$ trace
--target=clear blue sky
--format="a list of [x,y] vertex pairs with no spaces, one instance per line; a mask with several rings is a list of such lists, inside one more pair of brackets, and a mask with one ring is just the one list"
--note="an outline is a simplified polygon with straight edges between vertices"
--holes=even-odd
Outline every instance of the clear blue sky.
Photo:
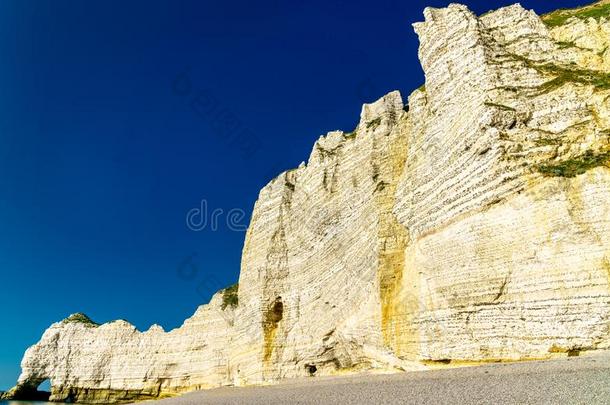
[[[216,290],[237,281],[244,233],[229,230],[221,221],[218,230],[191,231],[185,225],[185,214],[206,198],[209,209],[243,208],[249,215],[260,188],[274,175],[306,160],[316,137],[332,129],[352,130],[357,122],[361,105],[397,88],[405,95],[424,82],[417,58],[417,38],[409,24],[421,20],[424,6],[444,6],[449,2],[432,0],[342,1],[125,1],[5,0],[0,2],[0,236],[1,293],[0,298],[0,390],[12,387],[19,373],[19,362],[25,349],[36,342],[46,327],[74,312],[83,311],[99,323],[123,317],[142,330],[157,322],[167,329],[175,328]],[[541,12],[562,6],[576,6],[580,1],[525,1],[521,4]],[[512,1],[464,1],[478,14]],[[233,126],[211,118],[209,108],[232,117]],[[191,82],[174,81],[183,72]],[[231,136],[229,129],[237,128],[242,136]]]

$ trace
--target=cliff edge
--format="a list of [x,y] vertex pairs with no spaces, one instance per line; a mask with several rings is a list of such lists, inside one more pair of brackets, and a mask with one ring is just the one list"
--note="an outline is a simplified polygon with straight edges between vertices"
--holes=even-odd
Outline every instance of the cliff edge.
[[51,401],[105,403],[157,398],[215,386],[269,383],[284,378],[371,370],[406,371],[435,366],[548,358],[610,347],[610,24],[610,4],[604,0],[583,8],[557,11],[542,17],[515,4],[478,16],[460,4],[424,11],[425,21],[413,25],[420,40],[419,56],[425,73],[425,85],[413,92],[406,103],[397,91],[363,106],[357,127],[350,134],[335,130],[318,139],[307,162],[278,176],[260,191],[246,236],[238,285],[218,293],[179,328],[166,333],[157,325],[142,333],[124,320],[98,325],[80,313],[52,325],[24,355],[20,380],[5,398],[29,398],[43,380],[51,379]]

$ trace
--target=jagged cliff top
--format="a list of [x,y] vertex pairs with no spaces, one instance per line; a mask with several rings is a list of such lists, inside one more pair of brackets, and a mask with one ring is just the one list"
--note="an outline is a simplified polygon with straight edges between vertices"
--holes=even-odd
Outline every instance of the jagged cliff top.
[[414,24],[420,40],[419,54],[427,84],[410,95],[408,112],[398,91],[364,106],[355,132],[332,131],[316,141],[307,164],[281,175],[260,191],[244,245],[239,284],[220,291],[179,328],[167,333],[157,326],[142,334],[122,320],[95,327],[87,316],[78,313],[52,326],[25,355],[16,391],[36,387],[44,378],[51,378],[54,398],[102,403],[156,397],[225,384],[244,385],[315,373],[322,375],[368,367],[408,370],[439,363],[530,359],[608,347],[610,248],[610,79],[610,22],[599,13],[608,2],[548,14],[546,24],[534,12],[513,4],[478,17],[463,5],[424,10],[425,21]]

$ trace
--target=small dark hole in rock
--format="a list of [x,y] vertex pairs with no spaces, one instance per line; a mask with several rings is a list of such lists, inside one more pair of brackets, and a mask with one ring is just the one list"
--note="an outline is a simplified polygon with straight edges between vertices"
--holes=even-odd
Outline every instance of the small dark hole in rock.
[[310,376],[314,376],[317,371],[317,367],[314,365],[306,365],[306,369],[308,372]]
[[480,156],[487,154],[491,149],[491,147],[488,147],[486,148],[480,152],[479,151],[479,155],[482,155]]
[[571,349],[570,351],[569,349],[567,353],[568,357],[575,357],[579,356],[580,352],[580,350],[575,349]]

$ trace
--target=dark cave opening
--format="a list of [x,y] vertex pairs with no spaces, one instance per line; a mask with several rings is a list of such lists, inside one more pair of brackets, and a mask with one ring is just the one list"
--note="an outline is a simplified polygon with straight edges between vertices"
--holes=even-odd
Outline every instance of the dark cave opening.
[[46,391],[42,391],[38,389],[41,385],[50,389],[51,384],[49,379],[37,379],[35,380],[31,380],[17,386],[13,392],[12,399],[16,400],[35,401],[43,401],[45,402],[49,400],[52,392]]
[[269,311],[268,316],[270,322],[276,324],[283,319],[283,303],[281,297],[277,297],[275,301],[272,306],[271,310]]
[[317,373],[317,369],[316,365],[312,364],[309,364],[305,366],[305,367],[310,376],[315,376],[316,371]]

